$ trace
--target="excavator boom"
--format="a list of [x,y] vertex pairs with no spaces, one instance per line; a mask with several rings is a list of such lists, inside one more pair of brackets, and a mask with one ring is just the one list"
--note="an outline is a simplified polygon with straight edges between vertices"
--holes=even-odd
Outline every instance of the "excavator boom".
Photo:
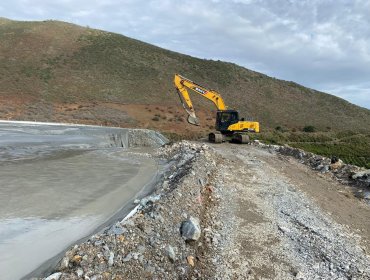
[[218,110],[226,110],[227,108],[223,99],[219,93],[213,90],[209,90],[198,84],[178,74],[175,74],[174,82],[181,101],[183,106],[185,110],[188,114],[188,122],[194,125],[199,125],[199,121],[197,117],[191,100],[189,94],[188,89],[189,89],[197,93],[210,100],[214,103]]

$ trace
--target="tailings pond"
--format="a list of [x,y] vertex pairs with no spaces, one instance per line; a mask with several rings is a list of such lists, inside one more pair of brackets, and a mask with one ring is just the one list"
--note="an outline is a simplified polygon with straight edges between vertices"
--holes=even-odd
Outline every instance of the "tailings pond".
[[101,127],[60,125],[14,122],[0,122],[0,263],[1,279],[18,279],[24,277],[67,248],[75,242],[97,231],[120,213],[122,217],[132,206],[132,201],[150,190],[159,178],[163,166],[145,153],[166,142],[160,134],[146,130],[131,130]]

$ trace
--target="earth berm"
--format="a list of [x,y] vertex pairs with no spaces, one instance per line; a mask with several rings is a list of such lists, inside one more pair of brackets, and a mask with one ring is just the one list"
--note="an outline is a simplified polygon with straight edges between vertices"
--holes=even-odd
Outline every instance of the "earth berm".
[[318,166],[328,159],[312,160],[315,155],[287,156],[287,148],[260,144],[250,145],[235,145],[231,144],[211,145],[202,143],[184,141],[159,148],[153,156],[166,158],[175,163],[152,195],[139,201],[131,217],[125,219],[69,249],[53,273],[47,279],[197,279],[370,279],[370,206],[365,196],[359,198],[355,189],[361,187],[363,192],[369,191],[368,186],[354,184],[353,180],[360,177],[363,183],[367,180],[366,171],[355,169],[359,175],[352,174],[353,179],[343,180],[334,174],[340,168],[347,171],[352,169],[335,160],[326,167]]

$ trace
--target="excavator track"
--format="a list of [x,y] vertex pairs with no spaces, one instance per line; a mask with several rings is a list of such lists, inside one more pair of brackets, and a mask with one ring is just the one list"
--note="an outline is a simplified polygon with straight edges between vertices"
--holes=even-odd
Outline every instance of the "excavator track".
[[209,142],[214,143],[222,143],[223,141],[223,135],[221,133],[217,132],[211,132],[213,133],[209,133]]
[[241,144],[248,144],[250,141],[250,139],[248,135],[246,134],[239,133],[235,133],[232,138],[232,142],[238,143]]

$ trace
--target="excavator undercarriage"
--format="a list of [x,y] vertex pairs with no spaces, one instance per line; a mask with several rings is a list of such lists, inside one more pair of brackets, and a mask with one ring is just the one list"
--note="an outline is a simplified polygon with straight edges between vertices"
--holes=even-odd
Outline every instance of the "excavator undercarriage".
[[230,135],[224,134],[223,134],[220,132],[210,132],[208,138],[209,142],[214,143],[230,142],[234,143],[245,144],[249,143],[250,141],[249,135],[248,135],[244,133],[234,133]]

